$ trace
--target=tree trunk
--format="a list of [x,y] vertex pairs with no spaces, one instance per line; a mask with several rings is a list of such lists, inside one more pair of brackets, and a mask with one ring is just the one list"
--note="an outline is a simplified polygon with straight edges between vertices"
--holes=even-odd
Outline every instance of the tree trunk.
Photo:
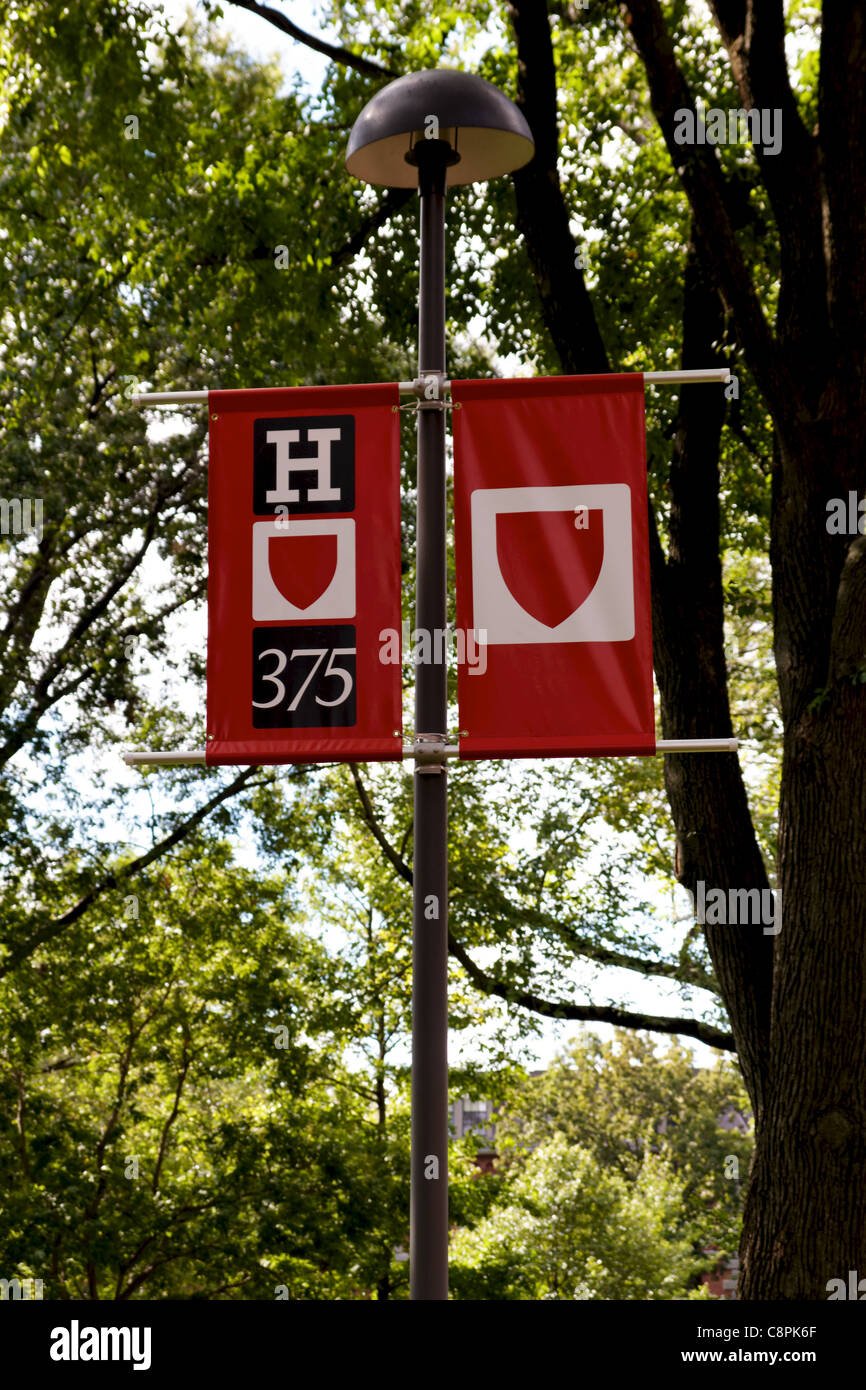
[[779,869],[782,926],[775,942],[767,1109],[757,1142],[744,1219],[742,1296],[754,1299],[827,1299],[829,1280],[866,1275],[866,1036],[866,698],[866,538],[827,535],[825,494],[862,473],[863,426],[847,442],[836,437],[824,458],[820,426],[793,441],[800,453],[792,458],[784,440],[777,451],[773,560],[778,599],[777,660],[786,726],[779,817]]
[[[652,107],[691,206],[705,287],[696,280],[693,258],[684,289],[683,366],[709,365],[720,298],[777,431],[771,530],[775,654],[784,726],[779,818],[777,932],[707,925],[706,936],[756,1115],[756,1150],[745,1211],[740,1296],[749,1299],[827,1299],[829,1280],[866,1277],[866,921],[866,536],[829,534],[827,503],[864,490],[866,286],[866,24],[861,3],[835,0],[822,13],[819,131],[805,129],[787,77],[782,0],[710,0],[743,105],[783,112],[785,143],[772,158],[756,146],[755,158],[776,218],[782,272],[775,335],[767,323],[736,235],[737,197],[711,147],[679,145],[674,136],[676,112],[694,105],[658,0],[628,0],[621,10],[646,70]],[[668,556],[651,529],[654,647],[665,737],[729,733],[718,522],[720,403],[683,392],[671,468],[671,514]],[[556,170],[555,73],[546,8],[513,0],[509,8],[518,48],[519,98],[537,140],[537,160],[515,176],[519,218],[550,332],[566,371],[608,369],[587,298],[576,288],[562,234],[565,207]],[[719,888],[767,887],[737,757],[666,757],[666,784],[677,835],[677,878],[692,890],[698,878]]]

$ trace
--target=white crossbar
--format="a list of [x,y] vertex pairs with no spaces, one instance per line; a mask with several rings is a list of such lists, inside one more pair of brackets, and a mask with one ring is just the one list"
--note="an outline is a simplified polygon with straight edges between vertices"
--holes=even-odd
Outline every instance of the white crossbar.
[[[672,386],[694,383],[727,383],[730,379],[730,372],[726,366],[707,369],[693,369],[650,372],[643,373],[644,385],[657,385]],[[206,390],[139,393],[131,397],[132,404],[142,406],[174,405],[206,403],[210,392]],[[411,381],[402,381],[397,384],[401,394],[417,395],[419,383]],[[440,384],[442,390],[450,391],[452,381],[445,379]]]
[[694,383],[726,383],[730,381],[730,370],[726,366],[707,369],[692,369],[650,372],[643,373],[644,384],[661,385],[674,385]]
[[738,738],[668,740],[656,740],[656,752],[675,752],[679,753],[690,752],[737,752],[739,745]]
[[134,395],[130,398],[133,405],[167,405],[201,403],[207,403],[209,393],[206,389],[193,391],[158,392],[154,393],[141,393]]
[[[187,749],[174,751],[144,750],[124,753],[123,760],[128,766],[168,766],[205,765],[205,749]],[[709,739],[658,740],[655,747],[656,753],[674,752],[678,753],[695,752],[736,752],[740,743],[736,738]],[[403,757],[408,758],[429,756],[431,751],[429,745],[406,745],[403,751]],[[455,744],[445,745],[444,752],[447,757],[458,756],[459,746]]]

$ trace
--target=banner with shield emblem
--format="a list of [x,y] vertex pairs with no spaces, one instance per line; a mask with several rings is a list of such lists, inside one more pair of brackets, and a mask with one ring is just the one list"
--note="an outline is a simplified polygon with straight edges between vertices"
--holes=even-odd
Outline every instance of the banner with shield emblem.
[[486,648],[484,670],[458,669],[460,756],[477,757],[651,754],[655,752],[643,380],[641,374],[452,382],[458,626]]

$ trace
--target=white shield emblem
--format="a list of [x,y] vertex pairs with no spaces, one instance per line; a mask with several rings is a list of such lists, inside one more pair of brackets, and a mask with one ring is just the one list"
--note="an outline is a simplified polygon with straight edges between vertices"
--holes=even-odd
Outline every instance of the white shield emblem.
[[311,519],[280,516],[273,520],[253,523],[253,551],[252,616],[254,621],[333,619],[350,620],[355,617],[356,597],[355,572],[355,522],[351,519]]
[[476,631],[486,632],[488,645],[630,641],[635,631],[630,487],[625,483],[479,489],[471,495],[473,622]]

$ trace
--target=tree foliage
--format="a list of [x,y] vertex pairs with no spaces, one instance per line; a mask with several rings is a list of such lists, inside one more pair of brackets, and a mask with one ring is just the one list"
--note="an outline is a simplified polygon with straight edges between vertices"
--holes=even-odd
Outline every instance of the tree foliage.
[[578,1299],[653,1300],[687,1297],[686,1282],[697,1266],[687,1238],[677,1233],[683,1196],[681,1185],[663,1160],[645,1154],[634,1182],[629,1184],[618,1172],[604,1167],[588,1152],[559,1133],[538,1146],[510,1177],[491,1212],[472,1229],[457,1233],[452,1245],[451,1276],[455,1298],[510,1300]]
[[661,1052],[644,1035],[617,1030],[614,1041],[605,1043],[589,1031],[573,1041],[541,1075],[530,1077],[504,1110],[496,1140],[505,1157],[516,1159],[557,1138],[586,1151],[603,1170],[618,1173],[629,1185],[637,1181],[647,1156],[664,1160],[681,1185],[679,1229],[692,1235],[696,1254],[712,1248],[719,1259],[736,1254],[742,1216],[742,1203],[753,1145],[747,1097],[735,1066],[722,1056],[713,1068],[696,1067],[692,1053],[674,1040]]

